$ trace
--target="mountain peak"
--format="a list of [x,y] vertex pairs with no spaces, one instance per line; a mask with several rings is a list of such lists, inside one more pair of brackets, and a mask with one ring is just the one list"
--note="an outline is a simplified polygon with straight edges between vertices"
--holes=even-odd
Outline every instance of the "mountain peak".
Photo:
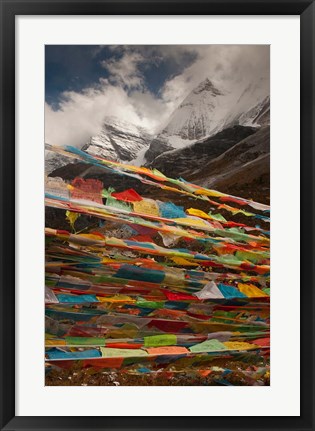
[[148,147],[152,136],[142,127],[133,124],[125,120],[120,119],[114,116],[106,116],[104,119],[103,126],[99,134],[91,137],[88,143],[82,147],[82,150],[93,155],[98,155],[107,159],[112,160],[127,162],[135,159],[140,151]]
[[145,153],[145,159],[150,162],[162,153],[187,147],[195,142],[207,137],[211,137],[221,131],[236,125],[240,125],[256,127],[269,123],[269,97],[268,99],[269,90],[268,83],[254,82],[246,86],[226,82],[227,87],[218,85],[216,80],[212,80],[207,77],[194,88],[190,92],[172,114],[167,124],[156,138],[151,141],[149,149]]
[[199,83],[197,87],[192,91],[195,94],[197,94],[201,93],[205,91],[207,92],[211,92],[213,96],[222,95],[224,94],[220,91],[220,90],[216,88],[212,81],[207,78],[206,79]]
[[209,78],[206,78],[193,89],[173,113],[168,124],[161,133],[168,136],[178,136],[184,140],[195,140],[216,132],[218,125],[216,121],[217,112],[216,111],[220,104],[219,97],[224,95],[213,83]]

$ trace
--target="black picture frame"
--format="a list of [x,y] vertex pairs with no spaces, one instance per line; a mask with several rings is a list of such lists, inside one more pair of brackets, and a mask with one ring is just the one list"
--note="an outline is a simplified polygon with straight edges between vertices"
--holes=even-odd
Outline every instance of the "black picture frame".
[[[189,429],[204,430],[227,430],[244,429],[267,430],[314,430],[314,290],[314,171],[314,133],[315,69],[314,65],[315,35],[315,9],[314,2],[310,0],[181,0],[165,0],[145,1],[123,0],[40,0],[0,0],[1,28],[1,132],[0,159],[1,166],[0,219],[0,267],[1,287],[0,291],[1,347],[0,387],[1,395],[0,406],[1,430],[101,430],[128,430],[132,429],[159,430]],[[179,15],[300,15],[301,81],[301,229],[301,409],[300,417],[201,417],[197,419],[193,417],[30,417],[15,416],[15,291],[15,226],[14,222],[15,204],[15,16],[20,15]]]

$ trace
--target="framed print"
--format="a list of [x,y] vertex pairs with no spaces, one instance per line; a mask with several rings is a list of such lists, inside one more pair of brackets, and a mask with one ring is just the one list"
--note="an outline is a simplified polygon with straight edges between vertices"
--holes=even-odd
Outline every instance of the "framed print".
[[313,414],[314,318],[313,282],[314,6],[313,2],[245,2],[109,2],[1,2],[2,43],[1,48],[2,129],[1,152],[1,429],[243,429],[314,429]]

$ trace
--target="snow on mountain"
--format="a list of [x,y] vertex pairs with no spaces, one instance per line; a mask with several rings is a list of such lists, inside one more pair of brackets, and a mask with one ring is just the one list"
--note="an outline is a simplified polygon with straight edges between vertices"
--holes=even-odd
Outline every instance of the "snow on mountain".
[[130,161],[130,164],[132,164],[136,166],[140,166],[144,165],[146,161],[145,156],[146,152],[148,148],[148,146],[145,146],[139,151],[137,155],[134,159]]
[[147,149],[152,138],[146,129],[121,120],[115,117],[106,117],[100,133],[97,135],[90,138],[89,142],[82,147],[83,150],[92,155],[98,155],[107,159],[125,162],[128,162],[136,158],[141,151],[145,148]]
[[210,134],[217,125],[216,117],[219,116],[221,109],[221,100],[224,93],[217,89],[209,79],[206,79],[197,86],[184,100],[171,116],[168,124],[165,128],[162,133],[170,136],[174,135],[179,136],[185,140],[196,140]]
[[238,124],[246,126],[260,126],[270,124],[270,99],[268,95],[265,99],[260,102],[255,106],[239,116],[240,117],[236,118]]
[[66,165],[73,163],[77,162],[76,161],[75,159],[69,158],[60,154],[45,150],[45,172],[47,175],[59,168]]
[[[159,135],[152,141],[145,155],[146,161],[150,163],[159,155],[166,151],[170,151],[192,145],[195,141],[205,137],[210,137],[227,128],[236,125],[255,126],[260,127],[259,116],[262,115],[262,111],[269,114],[269,83],[261,79],[256,83],[252,83],[245,88],[235,85],[227,90],[220,88],[207,78],[203,81],[194,89],[190,93],[173,113],[170,118],[169,122]],[[266,114],[263,120],[266,125]]]
[[[97,135],[90,138],[89,142],[82,146],[82,150],[92,155],[98,155],[104,158],[117,161],[128,162],[144,154],[148,147],[152,137],[145,129],[114,117],[105,117],[101,132]],[[74,163],[76,160],[68,158],[59,154],[53,153],[46,151],[45,158],[45,170],[47,175],[57,169],[70,163]],[[143,162],[139,160],[139,165]]]

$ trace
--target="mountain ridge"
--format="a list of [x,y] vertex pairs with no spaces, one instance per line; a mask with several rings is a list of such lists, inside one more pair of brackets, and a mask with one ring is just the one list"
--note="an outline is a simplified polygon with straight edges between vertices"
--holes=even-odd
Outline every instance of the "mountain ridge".
[[[268,122],[268,111],[270,102],[269,97],[264,87],[260,84],[250,85],[243,91],[234,94],[216,86],[207,78],[195,87],[175,110],[171,115],[168,123],[158,135],[150,142],[150,146],[145,153],[143,159],[148,163],[152,163],[155,158],[167,151],[171,151],[177,148],[183,148],[191,145],[202,138],[214,136],[218,132],[235,125],[240,125],[258,127]],[[266,117],[261,117],[264,112]]]

